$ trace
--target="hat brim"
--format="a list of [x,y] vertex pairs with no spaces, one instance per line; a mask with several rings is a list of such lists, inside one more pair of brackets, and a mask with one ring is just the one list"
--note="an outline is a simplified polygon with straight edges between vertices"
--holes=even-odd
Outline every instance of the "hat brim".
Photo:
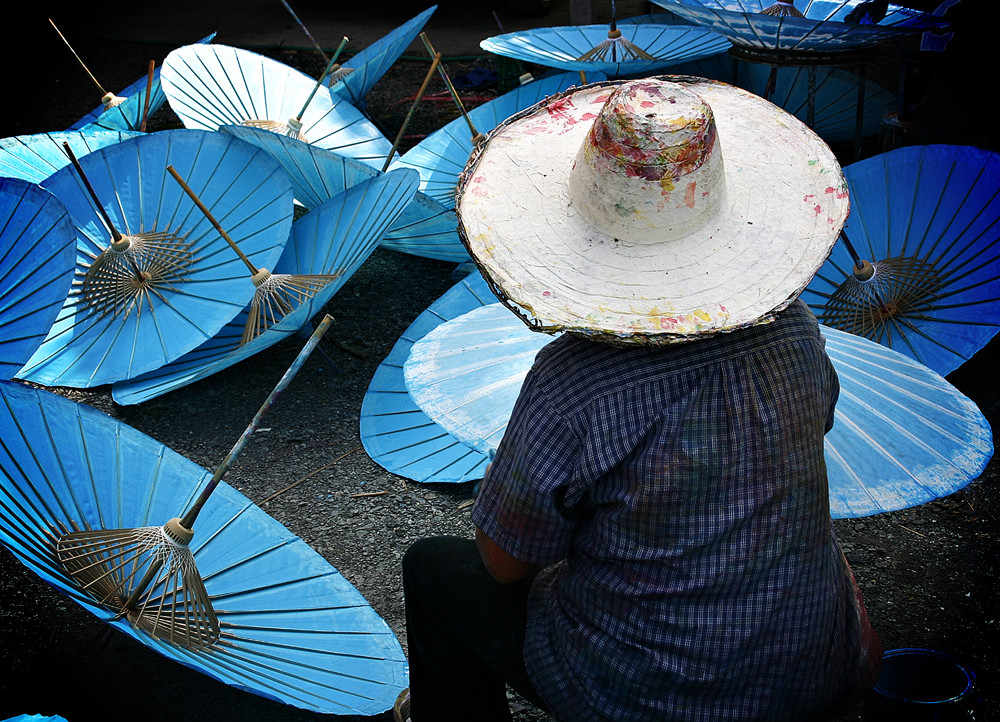
[[[848,192],[841,168],[829,147],[797,118],[759,97],[721,82],[684,76],[660,76],[656,79],[679,83],[701,96],[713,110],[725,171],[726,204],[705,226],[681,238],[652,243],[621,240],[595,229],[573,206],[568,186],[573,161],[608,94],[625,80],[597,83],[558,93],[517,114],[494,129],[472,157],[459,182],[459,232],[464,244],[498,297],[536,331],[581,333],[603,340],[639,343],[670,343],[768,321],[798,297],[828,255],[849,213]],[[684,203],[683,193],[664,194],[664,203]]]

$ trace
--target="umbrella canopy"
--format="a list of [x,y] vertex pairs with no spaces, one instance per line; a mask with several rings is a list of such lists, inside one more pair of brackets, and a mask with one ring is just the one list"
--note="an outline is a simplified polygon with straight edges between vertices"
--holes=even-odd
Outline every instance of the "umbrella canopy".
[[330,78],[330,92],[336,96],[344,98],[359,108],[364,106],[366,96],[419,34],[438,6],[433,5],[360,51],[344,62],[341,69]]
[[334,196],[359,183],[377,177],[381,172],[371,166],[334,152],[317,147],[290,137],[259,128],[240,125],[222,125],[219,130],[234,136],[259,148],[270,155],[287,172],[292,184],[295,199],[308,209],[316,208]]
[[53,559],[50,546],[53,527],[89,524],[100,528],[159,526],[174,517],[195,499],[212,474],[141,432],[90,407],[42,390],[0,381],[0,540],[33,572],[99,618],[161,654],[227,684],[304,709],[329,714],[375,715],[389,709],[407,679],[406,659],[392,631],[351,584],[315,551],[233,488],[221,482],[202,510],[190,548],[220,623],[220,642],[198,651],[155,638],[129,624],[82,591]]
[[725,0],[652,0],[655,4],[695,25],[716,31],[727,38],[737,47],[763,51],[838,52],[868,48],[885,41],[945,25],[939,18],[900,5],[888,5],[885,15],[878,23],[857,23],[844,21],[849,14],[863,0],[798,0],[793,4],[802,16],[767,14],[763,12],[776,3],[772,0],[742,0],[736,3]]
[[422,257],[451,262],[461,263],[471,260],[458,234],[458,219],[454,208],[450,208],[424,193],[418,192],[396,222],[384,236],[380,245],[385,248]]
[[[170,130],[140,136],[95,151],[78,160],[87,183],[73,165],[58,171],[42,183],[68,208],[77,232],[77,280],[45,340],[17,377],[47,385],[90,387],[131,378],[164,365],[211,338],[249,302],[256,290],[243,262],[168,174],[167,165],[177,168],[257,266],[273,267],[290,234],[293,210],[291,186],[284,171],[266,154],[226,134],[189,130]],[[120,253],[108,226],[121,230],[128,247]],[[95,208],[91,188],[101,203],[101,214]]]
[[495,54],[564,70],[603,73],[607,78],[636,77],[652,74],[681,62],[724,52],[731,45],[723,36],[709,29],[691,26],[643,24],[623,24],[614,32],[620,32],[622,38],[649,54],[649,59],[623,59],[619,56],[603,58],[585,59],[581,57],[609,38],[609,28],[604,25],[568,26],[541,28],[509,33],[485,39],[479,44],[482,49]]
[[360,416],[360,433],[363,446],[370,458],[390,472],[415,481],[441,483],[459,483],[482,478],[489,457],[458,440],[434,421],[416,404],[405,387],[403,367],[413,345],[438,326],[471,310],[497,301],[479,272],[475,272],[457,283],[415,319],[397,341],[389,354],[378,367],[364,396]]
[[214,130],[223,125],[254,123],[287,127],[291,119],[301,122],[301,133],[306,142],[368,163],[380,169],[393,146],[374,125],[351,103],[328,92],[317,92],[317,81],[283,63],[249,51],[223,45],[189,45],[174,50],[165,58],[161,75],[162,85],[171,107],[187,128]]
[[417,187],[417,174],[410,169],[400,169],[361,182],[338,194],[296,221],[293,226],[292,237],[275,268],[275,273],[335,275],[336,280],[328,284],[262,333],[246,343],[241,343],[249,310],[244,310],[212,338],[177,360],[146,374],[112,385],[114,401],[124,405],[137,404],[199,380],[246,359],[293,334],[302,334],[310,321],[333,297],[376,248],[380,237],[411,199]]
[[838,244],[802,296],[823,324],[855,333],[893,348],[912,357],[945,376],[982,348],[1000,329],[1000,254],[996,242],[1000,228],[1000,154],[972,147],[935,145],[904,147],[857,162],[844,169],[851,200],[851,213]]
[[32,183],[17,178],[0,178],[0,379],[9,380],[33,354],[46,336],[70,290],[76,259],[76,235],[65,207],[49,192]]
[[[835,329],[822,328],[828,352],[840,379],[841,389],[834,427],[825,438],[832,515],[837,518],[859,517],[918,505],[955,492],[980,475],[993,454],[991,427],[974,403],[934,372],[911,359],[878,344]],[[500,303],[491,303],[448,321],[431,330],[412,346],[403,370],[406,387],[415,403],[447,432],[482,453],[491,453],[499,445],[521,386],[537,352],[554,338],[530,330]]]
[[[468,121],[463,117],[457,118],[429,135],[393,162],[390,168],[409,167],[419,171],[421,179],[420,191],[448,209],[454,209],[457,181],[474,148],[470,122],[479,134],[486,134],[515,113],[528,107],[548,96],[580,83],[580,74],[571,72],[549,73],[468,111]],[[596,73],[587,80],[595,81],[605,79],[602,73]]]
[[136,131],[87,130],[83,131],[66,131],[7,137],[0,140],[0,176],[24,179],[33,183],[40,183],[58,170],[70,164],[70,159],[64,149],[64,143],[68,144],[74,155],[80,157],[100,148],[117,143],[142,134]]
[[[99,106],[71,126],[68,130],[83,130],[141,131],[144,120],[152,116],[166,101],[166,96],[162,90],[160,82],[160,68],[154,68],[152,80],[148,73],[115,95],[125,100],[112,107]],[[210,43],[214,38],[215,32],[196,42],[203,44]]]

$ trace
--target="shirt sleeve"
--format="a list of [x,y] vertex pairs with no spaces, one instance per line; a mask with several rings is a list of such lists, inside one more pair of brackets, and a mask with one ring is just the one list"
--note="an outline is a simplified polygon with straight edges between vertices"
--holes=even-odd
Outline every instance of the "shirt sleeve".
[[557,414],[544,389],[545,366],[536,363],[526,378],[489,472],[482,484],[472,515],[473,522],[502,549],[521,561],[536,564],[550,564],[565,558],[575,524],[573,507],[580,495],[572,482],[581,444],[568,423]]

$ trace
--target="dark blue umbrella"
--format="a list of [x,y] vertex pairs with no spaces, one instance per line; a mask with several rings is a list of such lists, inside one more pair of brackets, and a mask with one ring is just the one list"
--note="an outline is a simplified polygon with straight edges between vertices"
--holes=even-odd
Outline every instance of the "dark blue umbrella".
[[36,350],[46,336],[70,290],[76,259],[76,234],[65,207],[49,192],[34,184],[15,178],[0,178],[0,379],[10,380]]
[[850,194],[851,212],[841,238],[803,295],[822,323],[869,338],[912,357],[945,376],[982,348],[1000,329],[1000,249],[996,246],[1000,228],[1000,154],[972,147],[933,145],[904,147],[847,166],[844,170]]

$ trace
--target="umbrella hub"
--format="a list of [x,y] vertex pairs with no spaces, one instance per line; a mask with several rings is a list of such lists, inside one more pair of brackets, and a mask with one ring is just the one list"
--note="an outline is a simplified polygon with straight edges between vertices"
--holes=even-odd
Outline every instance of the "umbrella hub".
[[796,8],[791,2],[787,2],[783,0],[778,0],[775,4],[768,7],[760,12],[764,15],[782,17],[805,17],[803,13]]
[[116,107],[126,101],[126,98],[114,95],[113,93],[107,92],[102,98],[102,103],[104,110]]
[[99,313],[129,314],[141,300],[151,305],[157,291],[167,290],[186,280],[194,258],[187,240],[168,231],[152,232],[122,235],[113,241],[105,251],[95,259],[85,273],[79,292],[90,307]]
[[180,518],[176,517],[167,521],[163,528],[164,534],[177,544],[181,546],[187,546],[193,538],[194,531],[182,525]]
[[819,316],[820,323],[881,343],[888,338],[892,327],[898,324],[911,325],[925,317],[932,309],[944,285],[941,275],[930,261],[916,257],[900,256],[874,262],[862,261],[834,292]]
[[[249,119],[241,121],[239,125],[258,128],[266,130],[282,135],[294,138],[303,142],[308,142],[306,137],[301,131],[302,123],[295,118],[290,118],[288,122],[284,122],[265,119]],[[294,124],[298,124],[296,128]]]
[[289,274],[279,273],[273,274],[262,268],[253,278],[256,288],[254,297],[250,305],[248,316],[241,341],[242,346],[282,319],[312,297],[330,283],[340,277],[342,273],[326,274]]

